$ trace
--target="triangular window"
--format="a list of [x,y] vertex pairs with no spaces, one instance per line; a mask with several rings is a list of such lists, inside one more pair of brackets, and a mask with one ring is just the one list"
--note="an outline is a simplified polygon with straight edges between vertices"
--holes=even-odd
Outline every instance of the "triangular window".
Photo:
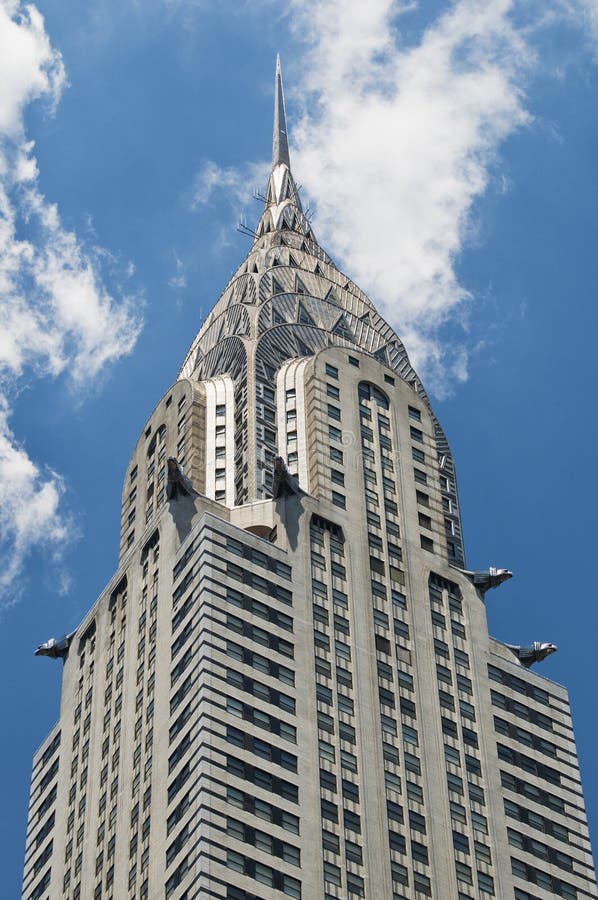
[[272,314],[272,320],[273,324],[286,324],[286,321],[281,314],[277,309],[273,309]]
[[279,282],[274,278],[272,278],[272,295],[283,293],[283,289]]
[[307,294],[308,292],[305,286],[302,281],[299,277],[298,278],[297,276],[296,281],[295,292],[303,294]]
[[299,324],[315,326],[316,324],[313,319],[307,311],[304,305],[299,301],[298,308],[298,315],[297,320]]
[[297,339],[296,343],[298,347],[300,356],[309,356],[313,355],[311,349],[301,340]]
[[323,276],[323,273],[319,265],[320,264],[316,264],[315,271],[314,269],[314,274],[321,276]]
[[348,326],[347,322],[344,316],[345,315],[341,315],[335,324],[331,332],[348,340],[353,340],[353,335],[351,331]]
[[378,350],[374,352],[374,358],[386,364],[388,363],[388,358],[387,353],[386,346],[381,346]]

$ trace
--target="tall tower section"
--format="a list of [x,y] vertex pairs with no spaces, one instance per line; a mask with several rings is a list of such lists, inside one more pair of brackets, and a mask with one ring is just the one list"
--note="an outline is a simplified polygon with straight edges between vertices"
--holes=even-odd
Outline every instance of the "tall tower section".
[[176,380],[145,424],[126,472],[122,498],[119,569],[75,633],[39,649],[65,660],[60,719],[35,756],[23,888],[24,900],[120,900],[216,898],[223,900],[344,900],[361,897],[371,900],[506,900],[598,897],[566,690],[529,669],[555,649],[552,644],[505,645],[488,636],[484,595],[511,575],[506,569],[466,569],[452,454],[399,337],[317,243],[291,172],[280,66],[277,62],[272,170],[252,247],[193,341]]

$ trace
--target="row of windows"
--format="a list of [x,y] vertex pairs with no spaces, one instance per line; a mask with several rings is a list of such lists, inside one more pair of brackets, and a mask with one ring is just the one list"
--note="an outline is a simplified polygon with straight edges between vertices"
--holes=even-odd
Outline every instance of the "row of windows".
[[557,760],[557,748],[555,744],[520,727],[510,723],[503,719],[496,716],[494,718],[494,724],[496,732],[503,735],[511,737],[518,742],[535,749],[541,753]]
[[560,785],[561,781],[561,776],[558,770],[543,764],[534,759],[516,751],[512,748],[497,742],[497,750],[499,759],[510,763],[527,772],[556,785]]
[[549,808],[556,812],[565,813],[565,804],[563,799],[531,784],[522,779],[515,776],[513,774],[501,771],[501,782],[502,786],[531,800]]
[[229,684],[233,684],[240,689],[257,697],[290,713],[295,713],[295,701],[292,697],[266,685],[250,677],[237,672],[234,670],[226,669],[226,679]]
[[548,731],[553,731],[553,720],[549,717],[522,703],[506,696],[496,691],[492,690],[491,695],[492,704],[496,707],[513,713],[520,718],[522,718]]
[[548,692],[509,673],[495,666],[488,664],[488,674],[490,679],[512,689],[517,692],[528,696],[540,703],[546,705],[550,705],[550,696]]
[[194,574],[193,567],[190,567],[173,593],[173,605],[175,605],[183,595],[193,580]]
[[165,885],[165,897],[169,898],[180,885],[190,868],[190,861],[189,856],[186,856],[168,879]]
[[289,832],[299,835],[299,817],[279,807],[251,795],[234,787],[227,786],[227,802],[231,805],[254,815],[259,818],[276,825]]
[[301,898],[301,882],[292,876],[282,873],[237,852],[229,850],[227,853],[226,866],[237,873],[244,874],[269,887],[275,888],[284,894],[296,898]]
[[[429,580],[429,590],[432,623],[435,628],[446,630],[446,618],[436,607],[445,608],[445,591],[448,596],[448,604],[451,614],[451,628],[453,635],[452,653],[455,667],[470,669],[469,655],[455,644],[455,638],[465,639],[465,629],[461,620],[463,609],[459,587],[432,573]],[[470,678],[458,671],[454,673],[443,662],[449,663],[451,655],[449,643],[436,637],[434,642],[437,664],[437,674],[439,682],[439,699],[442,710],[456,711],[455,699],[444,686],[453,685],[453,678],[460,694],[473,695],[473,687]],[[449,742],[444,745],[444,753],[447,764],[446,778],[449,790],[454,795],[450,800],[451,819],[454,825],[467,826],[466,808],[454,798],[464,796],[464,783],[462,778],[450,770],[450,766],[462,767],[461,750]],[[461,727],[451,718],[443,714],[441,718],[442,732],[451,739],[475,750],[479,747],[477,733],[468,725],[477,718],[473,704],[459,696],[458,709],[461,719]],[[473,839],[458,827],[453,832],[453,844],[455,852],[469,856],[473,851],[476,861],[488,866],[492,864],[490,848],[477,837]],[[465,768],[468,777],[467,788],[470,804],[485,805],[484,789],[474,779],[482,777],[481,761],[471,751],[464,754]],[[474,885],[474,873],[471,866],[455,856],[456,875],[459,881],[467,885]],[[476,878],[480,893],[494,895],[494,881],[487,872],[477,871]],[[485,816],[471,807],[469,813],[472,829],[487,834],[488,828]]]
[[227,550],[251,562],[274,572],[278,575],[287,579],[291,580],[292,571],[290,566],[283,562],[268,556],[260,550],[249,546],[237,539],[230,536],[226,536],[226,550]]
[[[332,822],[338,824],[339,818],[338,807],[336,803],[322,798],[320,802],[322,820]],[[343,823],[345,828],[357,833],[361,833],[361,820],[359,814],[347,809],[343,809]]]
[[294,686],[295,682],[295,675],[293,670],[234,642],[227,640],[226,645],[226,655],[244,664],[253,668],[262,673],[278,680],[288,685]]
[[247,596],[233,589],[229,589],[225,598],[227,602],[252,614],[264,619],[286,631],[293,632],[293,621],[291,617],[271,607],[259,600]]
[[253,846],[258,850],[268,853],[296,866],[300,866],[300,850],[295,846],[274,837],[271,834],[228,816],[226,830],[228,835]]
[[[338,822],[338,807],[329,796],[336,795],[340,781],[343,801],[357,804],[360,798],[358,786],[346,774],[357,774],[357,757],[347,749],[340,749],[339,762],[344,771],[340,778],[328,768],[320,768],[321,810],[322,822]],[[328,530],[329,560],[325,555],[324,532],[315,528],[312,520],[311,541],[313,570],[323,578],[327,568],[331,578],[346,579],[345,566],[338,560],[344,557],[344,546],[333,531]],[[343,890],[344,897],[364,896],[364,883],[362,878],[348,869],[343,870],[335,863],[324,859],[324,896],[329,897],[331,891]],[[353,700],[341,688],[351,689],[353,685],[352,673],[340,663],[350,659],[350,646],[337,639],[335,643],[336,659],[336,710],[350,716],[354,714]],[[330,661],[316,655],[316,696],[319,703],[330,707],[333,702],[333,691],[325,682],[332,678],[332,667]],[[332,735],[337,730],[341,741],[355,742],[355,729],[346,722],[341,722],[319,709],[318,718],[320,734]],[[348,608],[348,596],[335,587],[331,592],[334,605],[333,626],[337,635],[347,638],[350,632],[349,620],[340,612]],[[327,627],[330,620],[329,610],[321,604],[328,600],[329,589],[325,583],[314,579],[312,583],[314,590],[313,618],[315,624]],[[334,745],[320,736],[318,741],[320,760],[327,765],[336,766],[337,751]],[[330,853],[341,854],[340,837],[322,827],[322,845]],[[348,862],[362,864],[362,849],[355,841],[345,836],[345,854]],[[350,810],[343,810],[344,827],[360,833],[361,823],[359,816]],[[319,631],[314,631],[316,651],[321,648],[329,649],[329,639]]]
[[242,635],[249,640],[264,646],[268,647],[272,650],[290,658],[294,657],[294,648],[292,644],[250,623],[228,613],[226,619],[226,627],[232,631]]
[[226,575],[239,581],[263,594],[267,594],[288,605],[292,605],[292,594],[289,590],[270,581],[262,576],[258,575],[247,570],[232,562],[226,562]]
[[[551,892],[556,896],[566,898],[566,900],[577,900],[578,892],[574,886],[555,877],[544,871],[529,865],[518,859],[512,858],[511,862],[512,872],[516,876],[537,885],[539,887]],[[523,897],[523,892],[519,891],[519,896]]]
[[551,819],[549,819],[536,813],[509,800],[504,799],[504,806],[506,815],[530,826],[535,829],[550,835],[564,842],[569,842],[569,832],[567,828]]
[[44,768],[59,748],[61,740],[61,733],[59,730],[58,732],[44,752],[39,762],[35,768]]
[[238,758],[228,755],[226,762],[226,767],[228,772],[263,789],[276,794],[294,803],[298,803],[298,788],[294,784],[252,764]]
[[230,714],[238,717],[268,731],[269,733],[277,735],[293,743],[296,743],[296,730],[295,726],[289,724],[267,713],[252,707],[236,698],[228,697],[226,703],[226,710]]
[[548,846],[544,843],[534,838],[523,834],[508,827],[507,831],[509,844],[514,847],[531,854],[569,872],[573,872],[573,858],[567,854]]
[[259,738],[253,736],[231,726],[227,726],[226,731],[226,739],[228,743],[253,753],[257,756],[271,761],[290,771],[297,772],[297,756],[285,750],[276,747]]
[[194,553],[196,548],[193,540],[186,549],[184,553],[173,569],[173,582],[176,581],[187,563]]

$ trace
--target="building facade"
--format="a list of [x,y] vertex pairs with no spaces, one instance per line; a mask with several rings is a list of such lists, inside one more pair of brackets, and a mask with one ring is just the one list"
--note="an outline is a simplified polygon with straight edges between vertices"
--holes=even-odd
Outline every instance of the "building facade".
[[[122,494],[120,559],[117,572],[74,634],[39,651],[64,659],[61,717],[34,757],[23,891],[24,900],[145,898],[255,900],[340,898],[470,900],[598,897],[566,690],[528,668],[553,647],[510,648],[488,636],[483,594],[510,575],[505,570],[466,571],[454,468],[450,448],[401,341],[360,289],[337,269],[316,240],[291,174],[280,69],[277,64],[272,174],[251,249],[201,327],[174,383],[151,415],[130,458]],[[180,477],[174,457],[196,488]]]

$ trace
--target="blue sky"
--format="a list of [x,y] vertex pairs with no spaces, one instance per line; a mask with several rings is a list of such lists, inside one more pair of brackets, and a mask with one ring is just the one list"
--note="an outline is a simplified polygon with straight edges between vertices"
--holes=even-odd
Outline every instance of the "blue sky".
[[250,245],[235,227],[260,215],[251,191],[262,189],[270,151],[273,72],[276,51],[283,57],[293,171],[312,210],[316,236],[337,262],[364,289],[404,339],[451,442],[457,466],[468,561],[471,567],[508,566],[516,578],[486,596],[491,633],[512,644],[546,639],[560,646],[541,671],[569,688],[591,825],[598,825],[598,777],[591,766],[596,730],[594,646],[598,630],[594,565],[596,557],[596,310],[598,7],[595,0],[557,0],[549,5],[491,0],[401,4],[385,0],[303,0],[220,3],[203,0],[100,0],[92,5],[49,0],[27,7],[16,0],[0,0],[0,542],[0,632],[5,730],[0,768],[5,812],[0,842],[5,896],[18,896],[31,754],[59,713],[60,664],[32,657],[38,642],[73,629],[101,591],[116,566],[121,481],[131,450],[153,406],[168,388],[200,324]]

